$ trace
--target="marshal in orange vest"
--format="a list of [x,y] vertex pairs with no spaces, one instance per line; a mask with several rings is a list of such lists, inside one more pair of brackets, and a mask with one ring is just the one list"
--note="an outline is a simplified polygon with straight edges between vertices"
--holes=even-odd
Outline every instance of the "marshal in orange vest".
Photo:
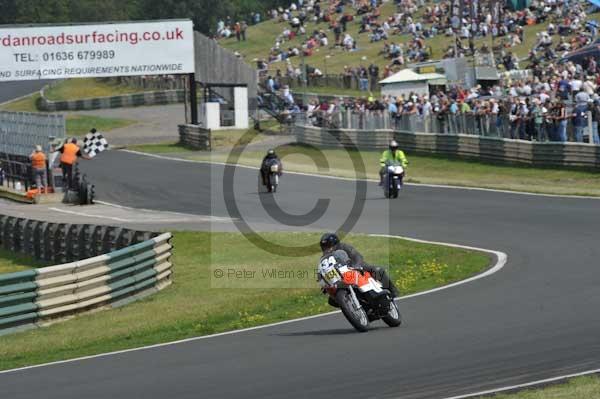
[[32,167],[34,169],[45,169],[46,167],[46,157],[44,153],[40,151],[41,152],[36,152],[31,155]]
[[60,162],[66,164],[71,165],[75,163],[77,159],[77,154],[79,153],[80,149],[76,144],[70,143],[66,143],[63,147],[62,156],[61,154]]

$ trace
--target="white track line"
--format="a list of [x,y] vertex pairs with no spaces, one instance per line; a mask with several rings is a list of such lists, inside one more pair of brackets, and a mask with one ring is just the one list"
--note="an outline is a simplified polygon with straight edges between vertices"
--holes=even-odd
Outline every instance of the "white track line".
[[[69,363],[85,360],[151,349],[224,336],[236,334],[278,326],[328,316],[339,313],[339,311],[325,313],[301,318],[279,322],[248,328],[209,335],[190,338],[164,343],[129,349],[82,357],[60,361],[53,362],[0,371],[0,374],[4,374]],[[484,278],[501,270],[505,265],[507,261],[507,255],[501,252],[479,248],[439,242],[421,240],[399,236],[383,235],[378,236],[385,237],[403,239],[421,243],[441,245],[484,252],[496,256],[496,262],[493,267],[478,275],[467,279],[441,287],[419,293],[405,296],[398,298],[399,301],[433,293]]]
[[[491,192],[508,194],[556,198],[577,199],[600,200],[600,197],[575,195],[567,195],[551,194],[535,193],[516,191],[496,189],[473,187],[434,184],[416,183],[405,183],[409,186],[452,189],[459,190],[478,191]],[[166,160],[189,163],[207,164],[211,164],[223,166],[233,166],[246,169],[259,170],[259,168],[251,166],[238,164],[236,165],[230,163],[222,162],[199,160],[192,160],[147,153],[124,149],[120,151],[143,156]],[[286,171],[287,174],[306,176],[327,179],[351,181],[355,181],[358,179],[343,177],[301,172]],[[378,182],[378,180],[372,179],[360,179],[369,182]]]
[[578,377],[595,374],[600,374],[600,369],[596,369],[573,374],[565,375],[560,376],[551,378],[512,386],[504,387],[476,393],[450,397],[443,399],[463,399],[472,398],[485,395],[490,395],[510,391],[523,390],[521,389],[547,384]]
[[[208,215],[199,215],[168,211],[158,211],[164,214],[175,215],[183,217],[182,222],[189,221],[190,218],[202,219],[207,221],[214,222],[232,222],[238,219],[224,217],[220,217]],[[105,201],[95,200],[94,203],[131,211],[141,211],[146,212],[153,213],[157,212],[157,210],[142,208],[138,208],[130,207]],[[175,219],[172,221],[180,221]]]
[[102,215],[97,215],[88,213],[80,212],[65,210],[53,207],[48,209],[56,212],[74,215],[94,218],[103,219],[113,220],[115,221],[127,223],[128,222],[134,222],[133,220],[129,219],[125,219],[117,217],[114,217]]
[[507,255],[503,252],[466,246],[454,244],[436,242],[410,238],[390,235],[372,234],[369,236],[389,238],[398,238],[419,243],[441,245],[449,247],[464,249],[488,253],[496,256],[497,260],[495,265],[481,274],[453,283],[447,285],[422,292],[400,297],[400,299],[406,299],[421,296],[468,283],[491,275],[497,272],[503,268],[507,261]]

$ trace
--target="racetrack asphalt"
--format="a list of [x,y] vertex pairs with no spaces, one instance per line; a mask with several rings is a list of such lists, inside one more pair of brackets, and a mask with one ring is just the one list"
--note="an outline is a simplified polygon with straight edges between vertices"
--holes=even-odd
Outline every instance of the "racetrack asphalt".
[[[284,398],[442,398],[600,368],[600,302],[599,239],[600,200],[545,197],[485,191],[409,186],[397,200],[385,201],[377,184],[368,183],[365,197],[358,194],[358,203],[364,205],[362,212],[353,214],[358,219],[354,232],[391,234],[499,250],[508,254],[508,263],[500,272],[471,283],[399,302],[405,322],[399,329],[390,329],[377,322],[368,334],[356,334],[345,319],[338,314],[234,334],[149,349],[0,374],[2,396],[13,399],[28,398],[35,394],[48,398]],[[102,200],[135,207],[229,218],[226,205],[232,195],[223,195],[223,166],[165,160],[112,150],[83,165]],[[257,170],[236,167],[234,195],[244,219],[251,225],[268,222],[277,229],[297,220],[293,216],[282,217],[281,223],[269,218],[260,201],[261,197],[271,208],[275,200],[283,210],[296,215],[308,212],[320,197],[331,201],[323,217],[302,229],[335,230],[350,214],[356,194],[355,181],[286,174],[275,197],[257,193]]]
[[50,80],[35,80],[33,81],[2,82],[0,84],[0,104],[14,99],[20,97],[33,93],[41,89],[45,85],[51,82]]

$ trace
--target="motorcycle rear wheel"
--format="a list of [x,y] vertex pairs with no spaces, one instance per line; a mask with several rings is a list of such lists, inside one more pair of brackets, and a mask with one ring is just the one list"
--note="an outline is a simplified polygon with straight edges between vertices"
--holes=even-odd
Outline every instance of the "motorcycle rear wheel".
[[362,307],[358,310],[354,309],[354,306],[352,300],[351,295],[349,291],[344,289],[345,290],[338,290],[336,294],[336,301],[340,306],[342,312],[346,318],[355,329],[360,332],[368,332],[369,322],[367,315],[365,311]]
[[399,311],[397,304],[392,300],[390,304],[390,309],[387,315],[383,317],[382,318],[382,319],[388,326],[393,327],[397,327],[401,325],[402,323],[402,317]]

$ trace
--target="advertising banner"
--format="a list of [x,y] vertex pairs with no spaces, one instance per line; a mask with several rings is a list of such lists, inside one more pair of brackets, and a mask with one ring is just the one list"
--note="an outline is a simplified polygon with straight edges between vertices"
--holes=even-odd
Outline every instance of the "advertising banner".
[[0,81],[47,79],[62,79],[80,77],[95,77],[194,73],[194,40],[192,20],[168,20],[166,21],[88,25],[15,27],[0,29]]

